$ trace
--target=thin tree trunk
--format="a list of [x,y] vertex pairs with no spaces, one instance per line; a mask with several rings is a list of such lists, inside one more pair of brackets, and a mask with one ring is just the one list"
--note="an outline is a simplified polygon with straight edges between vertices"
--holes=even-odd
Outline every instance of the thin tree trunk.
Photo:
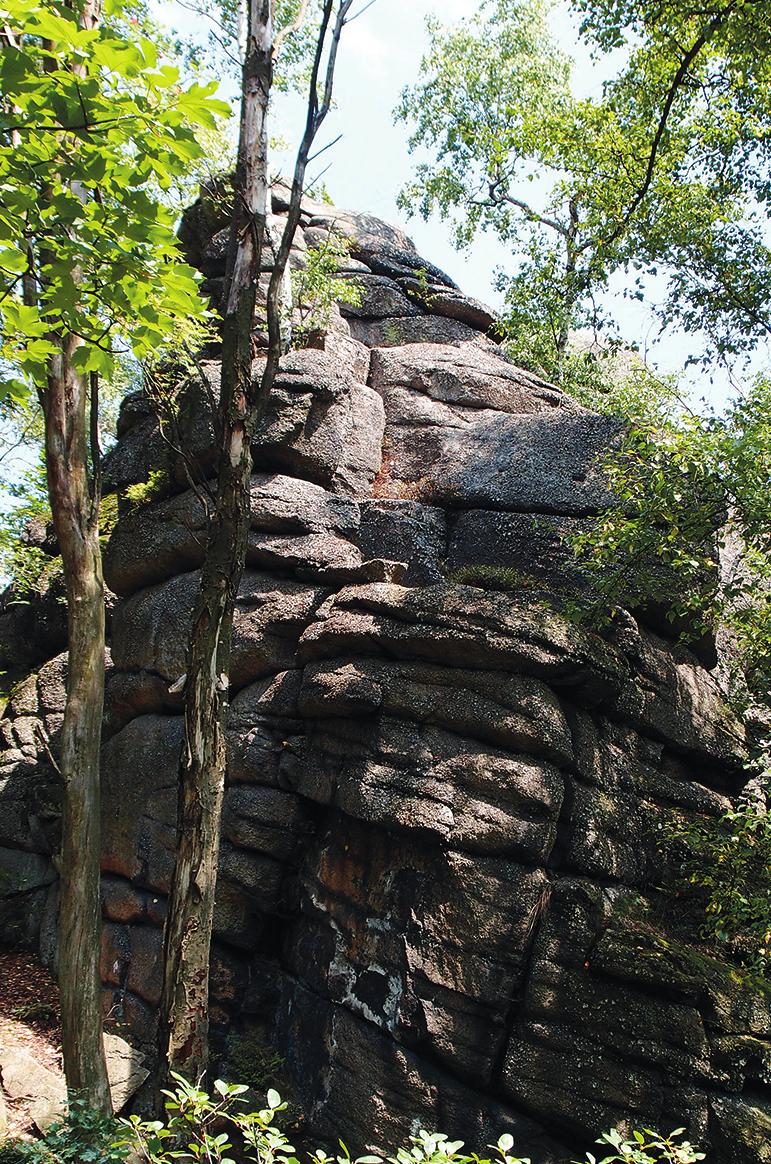
[[311,78],[306,128],[298,154],[288,216],[273,267],[268,294],[269,347],[262,374],[255,385],[252,328],[268,207],[268,146],[267,119],[275,46],[271,0],[251,0],[242,96],[242,108],[233,223],[223,306],[224,321],[221,391],[218,421],[219,457],[217,494],[193,624],[186,683],[185,736],[180,766],[177,861],[172,882],[164,946],[164,978],[159,1031],[161,1077],[167,1082],[172,1071],[191,1080],[201,1078],[207,1067],[209,962],[226,760],[225,719],[227,710],[233,614],[244,565],[250,516],[251,440],[269,398],[282,350],[280,292],[299,215],[305,175],[313,140],[330,107],[338,44],[352,0],[340,0],[332,32],[321,101],[318,94],[321,65],[336,0],[324,0]]
[[571,326],[574,320],[579,297],[577,283],[577,239],[579,227],[578,207],[575,198],[571,198],[569,204],[569,226],[565,235],[565,253],[563,314],[555,341],[557,365],[557,382],[559,382],[561,366],[568,352]]
[[61,1000],[63,1061],[68,1090],[80,1093],[95,1110],[112,1112],[103,1045],[99,967],[101,915],[100,900],[100,794],[99,763],[104,691],[105,622],[97,489],[90,490],[88,469],[89,389],[87,378],[73,368],[73,355],[82,342],[70,334],[58,340],[59,352],[51,358],[47,386],[41,397],[44,414],[47,478],[53,519],[63,563],[68,609],[68,673],[65,710],[61,732],[60,767],[64,786],[58,943],[58,965]]
[[[104,695],[105,615],[99,524],[100,479],[97,431],[97,376],[88,377],[74,367],[75,354],[84,342],[73,334],[50,335],[58,350],[50,359],[46,387],[39,393],[45,426],[45,452],[49,498],[63,565],[68,614],[68,675],[60,748],[60,770],[64,788],[58,929],[58,974],[61,1000],[63,1062],[68,1091],[78,1093],[96,1111],[112,1113],[102,1031],[100,963],[101,908],[100,899],[100,750]],[[97,28],[101,14],[101,0],[72,1],[81,28]],[[89,193],[78,185],[72,191],[85,201]],[[30,298],[36,293],[31,280],[24,293]],[[93,479],[89,473],[89,443],[93,465]],[[76,285],[81,273],[72,271]]]
[[243,82],[240,134],[228,277],[225,290],[222,371],[218,429],[219,449],[217,494],[192,629],[186,682],[185,737],[180,765],[177,851],[164,944],[164,977],[159,1029],[162,1077],[173,1071],[196,1080],[207,1068],[209,962],[225,772],[225,727],[233,613],[244,564],[250,511],[251,437],[258,417],[252,405],[252,327],[268,207],[268,107],[273,75],[273,29],[272,0],[250,0]]

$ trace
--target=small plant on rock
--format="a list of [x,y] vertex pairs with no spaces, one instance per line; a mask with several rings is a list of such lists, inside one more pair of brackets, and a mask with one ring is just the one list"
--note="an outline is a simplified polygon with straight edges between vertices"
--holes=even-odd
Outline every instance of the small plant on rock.
[[303,347],[315,334],[325,332],[330,325],[335,304],[343,304],[354,307],[362,306],[363,289],[360,283],[341,273],[350,255],[350,241],[333,230],[318,247],[310,247],[305,254],[305,267],[292,271],[292,285],[293,297],[299,318],[295,329],[294,346]]
[[[632,1139],[626,1139],[618,1129],[613,1129],[600,1137],[596,1143],[611,1146],[612,1152],[601,1160],[599,1164],[693,1164],[705,1159],[705,1154],[696,1151],[689,1141],[681,1139],[686,1129],[680,1128],[675,1130],[666,1138],[649,1129],[631,1132]],[[595,1156],[588,1152],[586,1164],[598,1164]]]

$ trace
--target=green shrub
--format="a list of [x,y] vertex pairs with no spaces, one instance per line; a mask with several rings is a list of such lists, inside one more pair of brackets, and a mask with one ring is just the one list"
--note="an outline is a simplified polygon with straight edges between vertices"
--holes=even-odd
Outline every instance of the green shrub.
[[363,298],[363,287],[355,279],[347,278],[340,273],[350,255],[350,242],[333,229],[318,247],[309,247],[305,254],[305,264],[303,268],[292,271],[292,294],[294,305],[299,315],[299,320],[295,329],[294,346],[303,347],[315,333],[326,331],[330,325],[335,304],[343,304],[355,307],[361,306]]
[[119,1164],[125,1159],[126,1151],[125,1147],[116,1143],[120,1127],[116,1119],[96,1113],[82,1100],[71,1097],[66,1117],[52,1125],[40,1141],[12,1141],[0,1147],[0,1164]]
[[[136,1115],[121,1121],[125,1134],[118,1144],[123,1149],[133,1148],[147,1164],[171,1164],[175,1161],[207,1161],[211,1164],[232,1164],[233,1139],[237,1142],[239,1160],[271,1164],[298,1164],[294,1148],[273,1122],[276,1114],[287,1107],[274,1089],[267,1092],[267,1107],[257,1112],[243,1113],[237,1108],[247,1087],[216,1081],[214,1097],[176,1075],[177,1090],[166,1092],[167,1121],[144,1121]],[[353,1159],[346,1145],[340,1140],[340,1150],[333,1156],[319,1148],[309,1154],[310,1164],[531,1164],[528,1159],[511,1156],[515,1141],[509,1133],[502,1134],[496,1145],[490,1145],[492,1159],[463,1154],[463,1141],[451,1141],[446,1135],[422,1130],[385,1162],[379,1156],[367,1155]],[[636,1131],[626,1140],[616,1128],[596,1141],[613,1149],[599,1164],[693,1164],[705,1158],[683,1136],[682,1127],[665,1138],[650,1130]],[[584,1164],[597,1164],[596,1158],[589,1153]]]
[[734,808],[717,819],[676,817],[664,834],[664,843],[680,872],[679,885],[692,891],[704,910],[702,936],[742,964],[760,985],[771,983],[771,771],[767,771],[753,792],[744,793]]
[[25,1145],[13,1140],[7,1140],[0,1143],[0,1164],[24,1164],[29,1158],[24,1152]]

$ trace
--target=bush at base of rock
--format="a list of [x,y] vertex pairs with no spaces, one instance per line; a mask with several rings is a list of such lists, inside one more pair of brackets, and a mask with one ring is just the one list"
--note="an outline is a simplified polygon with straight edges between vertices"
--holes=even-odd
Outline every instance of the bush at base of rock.
[[8,1140],[0,1143],[0,1164],[121,1164],[126,1154],[123,1148],[116,1143],[119,1126],[115,1119],[95,1112],[79,1099],[70,1099],[67,1116],[60,1122],[52,1124],[42,1139],[35,1141],[18,1141]]
[[[249,1088],[217,1080],[214,1097],[176,1075],[177,1090],[165,1092],[167,1121],[144,1121],[138,1116],[117,1120],[94,1113],[81,1101],[72,1099],[66,1119],[52,1126],[42,1140],[34,1142],[8,1140],[0,1142],[0,1164],[121,1164],[125,1161],[170,1164],[180,1160],[205,1160],[213,1164],[236,1164],[229,1153],[235,1148],[239,1162],[257,1161],[261,1164],[299,1164],[293,1145],[272,1121],[287,1106],[273,1088],[267,1091],[265,1108],[248,1113],[236,1110]],[[488,1145],[494,1154],[492,1159],[462,1153],[463,1141],[451,1141],[445,1134],[421,1130],[410,1138],[410,1148],[401,1148],[385,1161],[375,1154],[353,1158],[341,1140],[339,1152],[332,1156],[319,1147],[308,1154],[310,1164],[530,1164],[529,1159],[511,1156],[515,1138],[506,1132],[495,1145]],[[596,1143],[612,1150],[600,1162],[589,1152],[585,1164],[694,1164],[706,1158],[682,1138],[682,1127],[665,1137],[651,1131],[633,1131],[628,1139],[616,1128],[601,1136]]]
[[[137,1115],[118,1121],[123,1133],[102,1156],[83,1152],[77,1156],[40,1152],[50,1138],[63,1143],[62,1129],[55,1130],[42,1145],[25,1149],[18,1162],[31,1159],[52,1164],[78,1159],[108,1164],[126,1157],[149,1164],[171,1164],[178,1160],[205,1160],[213,1164],[236,1164],[229,1153],[234,1150],[239,1161],[263,1164],[299,1164],[294,1147],[273,1121],[287,1106],[273,1088],[267,1091],[265,1108],[246,1113],[238,1110],[248,1087],[215,1081],[213,1096],[175,1074],[176,1091],[165,1091],[167,1120],[144,1121]],[[339,1140],[339,1151],[332,1155],[319,1148],[307,1153],[310,1164],[530,1164],[529,1159],[513,1157],[514,1139],[508,1132],[500,1136],[496,1145],[489,1145],[493,1159],[463,1153],[464,1142],[450,1140],[445,1134],[422,1130],[410,1138],[410,1146],[399,1148],[394,1156],[365,1155],[353,1158],[345,1144]],[[590,1152],[584,1164],[694,1164],[706,1158],[682,1137],[683,1127],[665,1137],[649,1130],[631,1132],[629,1139],[616,1128],[601,1136],[597,1143],[611,1150],[599,1163]],[[70,1123],[72,1140],[80,1130],[90,1128],[81,1107],[77,1121]],[[101,1129],[113,1122],[91,1117]],[[6,1164],[18,1164],[15,1158]],[[0,1164],[6,1163],[0,1153]]]

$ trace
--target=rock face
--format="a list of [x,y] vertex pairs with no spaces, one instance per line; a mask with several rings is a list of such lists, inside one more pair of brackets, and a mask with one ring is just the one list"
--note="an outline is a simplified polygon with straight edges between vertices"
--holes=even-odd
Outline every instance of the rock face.
[[[336,314],[319,345],[287,356],[256,445],[249,547],[235,623],[229,769],[213,951],[213,1017],[218,1031],[259,1031],[280,1053],[314,1129],[357,1146],[391,1147],[419,1124],[448,1130],[479,1149],[506,1130],[534,1164],[566,1164],[611,1125],[686,1126],[716,1164],[768,1161],[770,1007],[726,966],[694,943],[697,924],[663,889],[672,875],[660,838],[669,820],[720,815],[742,782],[743,732],[696,657],[626,613],[601,637],[562,617],[561,598],[586,586],[561,538],[611,501],[597,461],[618,434],[618,423],[582,410],[551,386],[512,365],[486,333],[493,317],[417,254],[409,239],[376,219],[308,202],[294,258],[336,228],[351,239],[351,276],[363,286],[362,305]],[[104,785],[105,1007],[150,1046],[159,991],[160,938],[173,855],[181,697],[170,690],[185,669],[186,637],[203,550],[204,516],[140,397],[126,403],[108,477],[120,490],[164,469],[161,496],[122,517],[107,548],[107,582],[121,600],[114,613]],[[0,837],[18,862],[41,853],[22,814],[41,756],[25,718],[33,692],[16,696],[5,726],[12,753],[0,775],[24,845]],[[187,216],[183,232],[192,257],[221,278],[223,223],[204,199]],[[189,415],[190,442],[206,464],[212,436],[201,407]]]

